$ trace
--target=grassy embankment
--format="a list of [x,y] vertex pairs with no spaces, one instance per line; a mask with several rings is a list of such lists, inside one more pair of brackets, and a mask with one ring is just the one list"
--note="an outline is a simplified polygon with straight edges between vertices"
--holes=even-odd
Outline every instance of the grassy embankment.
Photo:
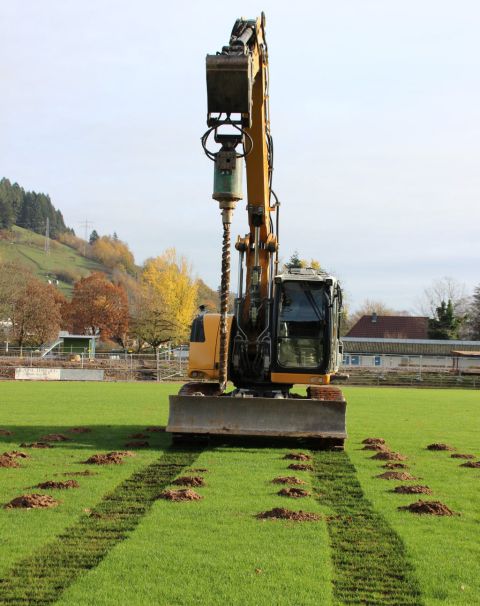
[[[316,454],[317,477],[307,472],[296,472],[319,497],[295,500],[278,497],[272,477],[291,474],[283,457],[287,449],[223,446],[180,457],[178,472],[186,465],[208,469],[205,487],[197,490],[205,499],[192,503],[151,502],[152,491],[143,494],[149,505],[122,527],[114,515],[103,528],[83,510],[105,511],[112,499],[121,508],[132,508],[126,495],[137,490],[125,480],[155,463],[169,463],[168,437],[152,433],[151,446],[119,466],[94,468],[98,475],[77,478],[81,488],[68,491],[47,491],[63,502],[58,508],[40,511],[0,510],[0,575],[25,592],[40,561],[51,558],[56,546],[69,545],[69,562],[87,551],[95,551],[96,537],[111,536],[99,558],[93,556],[89,573],[79,564],[68,577],[63,559],[50,560],[58,570],[57,596],[61,605],[160,604],[320,604],[339,603],[355,595],[354,570],[365,576],[364,588],[380,605],[404,595],[404,603],[471,605],[480,599],[480,561],[476,536],[478,525],[479,470],[458,467],[461,461],[450,458],[449,453],[425,451],[427,443],[443,441],[478,456],[478,396],[475,392],[347,388],[350,438],[346,455]],[[2,438],[5,448],[16,448],[20,442],[38,440],[44,433],[66,433],[71,426],[91,426],[92,433],[79,435],[46,451],[34,450],[21,469],[0,469],[0,503],[4,503],[41,481],[65,477],[52,475],[87,467],[80,462],[93,453],[123,448],[129,434],[166,422],[168,393],[176,392],[178,386],[158,385],[19,384],[3,383],[0,426],[16,433]],[[433,489],[434,496],[462,515],[451,518],[417,517],[396,508],[417,498],[390,492],[397,483],[373,478],[384,470],[370,458],[373,453],[361,450],[360,440],[371,435],[384,437],[391,447],[409,456],[410,471]],[[320,523],[261,522],[252,517],[259,511],[281,506],[323,514]],[[172,473],[158,479],[158,487],[173,478]],[[384,567],[392,571],[393,587],[389,586]],[[352,542],[358,542],[356,554],[349,550]],[[333,456],[336,466],[328,468]],[[335,473],[329,481],[328,469]]]

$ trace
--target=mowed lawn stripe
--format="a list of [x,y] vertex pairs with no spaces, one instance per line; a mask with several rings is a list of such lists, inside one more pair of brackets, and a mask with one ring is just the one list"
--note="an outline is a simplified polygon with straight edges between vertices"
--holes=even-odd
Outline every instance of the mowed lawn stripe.
[[136,472],[103,498],[94,509],[51,541],[30,556],[17,562],[9,572],[0,579],[0,605],[26,604],[30,605],[51,604],[57,601],[62,591],[82,573],[95,567],[117,543],[125,539],[136,527],[144,515],[148,512],[159,493],[185,466],[193,463],[200,452],[200,448],[190,449],[172,447],[158,460]]
[[355,604],[409,606],[422,604],[419,587],[402,541],[382,515],[376,512],[370,502],[365,498],[353,466],[345,452],[316,452],[314,459],[315,486],[319,502],[327,506],[331,512],[327,519],[333,565],[334,604]]

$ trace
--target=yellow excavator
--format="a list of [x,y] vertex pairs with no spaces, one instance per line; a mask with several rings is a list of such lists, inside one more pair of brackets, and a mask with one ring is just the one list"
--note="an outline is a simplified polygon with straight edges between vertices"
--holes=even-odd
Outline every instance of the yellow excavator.
[[[212,196],[219,204],[223,228],[220,313],[205,313],[203,309],[192,323],[188,375],[193,381],[185,384],[177,396],[171,396],[168,429],[176,440],[196,435],[275,436],[319,439],[326,447],[342,448],[346,434],[346,402],[340,389],[329,384],[338,370],[342,354],[339,327],[342,293],[337,279],[327,273],[310,268],[292,268],[279,271],[279,201],[272,188],[273,160],[273,144],[270,131],[268,79],[268,50],[265,35],[265,15],[255,20],[237,19],[228,44],[218,54],[206,56],[207,97],[208,101],[207,130],[202,138],[203,150],[214,163],[214,191]],[[248,232],[244,237],[238,237],[235,246],[239,256],[238,285],[233,314],[228,313],[230,293],[230,228],[236,204],[242,197],[242,171],[244,162],[246,167]],[[307,385],[306,396],[292,392],[293,385]],[[220,147],[215,152],[208,147],[211,139]]]

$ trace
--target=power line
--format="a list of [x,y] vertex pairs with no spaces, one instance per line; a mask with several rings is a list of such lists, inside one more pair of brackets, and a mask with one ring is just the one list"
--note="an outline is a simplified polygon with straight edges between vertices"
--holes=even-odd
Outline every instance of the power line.
[[50,229],[50,221],[48,217],[46,218],[45,235],[45,254],[48,255],[50,254],[50,235],[49,237]]
[[80,226],[84,227],[85,233],[84,242],[84,246],[83,255],[86,256],[86,250],[88,233],[89,227],[93,227],[93,222],[89,221],[87,220],[89,219],[85,219],[85,221],[79,222]]

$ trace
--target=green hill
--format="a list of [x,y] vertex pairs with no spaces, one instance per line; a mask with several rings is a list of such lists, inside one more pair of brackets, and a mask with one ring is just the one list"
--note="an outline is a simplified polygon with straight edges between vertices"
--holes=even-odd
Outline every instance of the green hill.
[[59,288],[66,296],[70,296],[73,288],[73,282],[96,271],[110,274],[109,270],[101,264],[85,257],[75,250],[54,240],[49,241],[49,254],[45,253],[45,237],[28,230],[14,225],[11,230],[4,230],[0,232],[0,261],[13,261],[22,263],[42,280],[59,279]]

